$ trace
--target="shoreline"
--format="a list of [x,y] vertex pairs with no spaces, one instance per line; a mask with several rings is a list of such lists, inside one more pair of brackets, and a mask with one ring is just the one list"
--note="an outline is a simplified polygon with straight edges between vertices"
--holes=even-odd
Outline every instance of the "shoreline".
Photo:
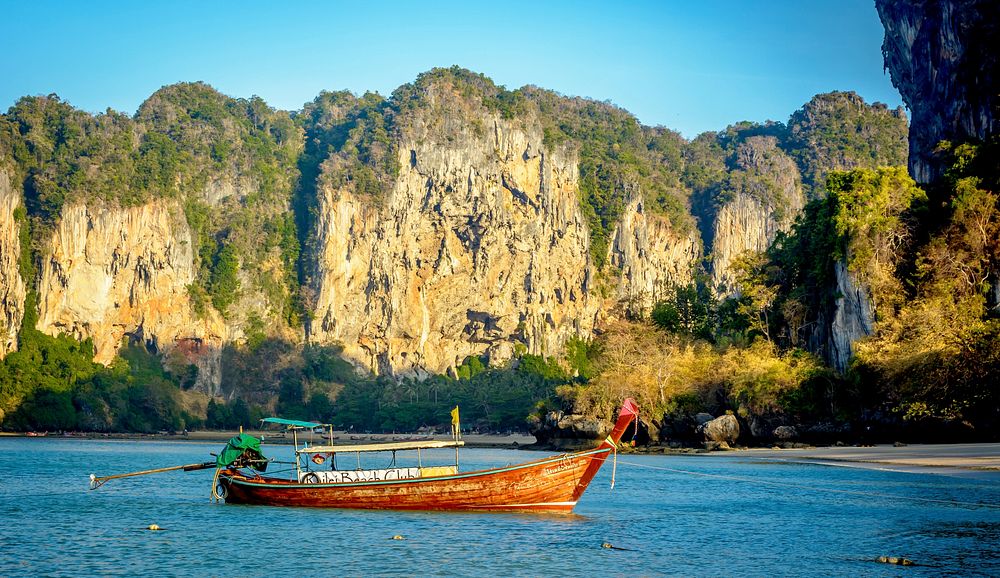
[[[865,447],[851,446],[816,446],[789,448],[735,448],[727,450],[710,450],[695,448],[671,448],[664,446],[649,446],[625,449],[620,454],[630,455],[705,456],[799,462],[822,465],[923,473],[950,473],[973,472],[1000,473],[1000,443],[962,443],[958,444],[917,444],[900,446],[885,444]],[[167,441],[191,443],[225,443],[240,431],[194,431],[183,434],[100,433],[78,432],[37,434],[13,432],[0,432],[0,438],[81,439],[127,441]],[[537,444],[534,436],[522,434],[499,435],[483,434],[467,434],[462,437],[466,447],[475,448],[514,449],[559,453],[573,450],[569,448],[556,449]],[[335,430],[335,445],[351,445],[432,439],[449,440],[452,436],[445,434],[426,435],[408,434],[355,434]],[[254,430],[243,430],[268,444],[292,445],[294,436],[286,432]],[[327,443],[325,436],[305,433],[299,439],[313,445]]]
[[1000,472],[1000,443],[963,443],[959,444],[918,444],[897,446],[889,444],[864,447],[827,447],[784,449],[746,449],[745,456],[766,459],[793,459],[797,461],[807,460],[830,465],[852,465],[856,467],[870,467],[888,466],[905,471],[954,470]]
[[924,473],[966,475],[971,473],[1000,474],[1000,443],[963,443],[959,444],[919,444],[898,446],[887,444],[864,447],[845,447],[829,446],[781,449],[767,448],[745,448],[726,451],[698,452],[686,452],[685,455],[708,455],[724,457],[794,462],[839,467],[848,467],[912,473]]
[[[0,438],[56,439],[69,440],[76,439],[134,441],[163,441],[213,443],[223,444],[240,433],[238,430],[228,431],[203,430],[184,433],[108,433],[86,432],[47,433],[25,432],[0,432]],[[342,431],[334,431],[334,445],[353,445],[421,440],[450,440],[451,436],[447,434],[422,435],[401,433],[387,434],[354,434]],[[465,443],[465,447],[480,448],[528,449],[537,442],[534,436],[522,434],[499,435],[485,434],[466,434],[461,438]],[[291,445],[293,441],[292,433],[252,429],[247,429],[243,432],[261,438],[266,444],[283,445]],[[304,433],[299,435],[299,442],[305,441],[312,445],[324,444],[328,442],[327,438],[319,434]]]

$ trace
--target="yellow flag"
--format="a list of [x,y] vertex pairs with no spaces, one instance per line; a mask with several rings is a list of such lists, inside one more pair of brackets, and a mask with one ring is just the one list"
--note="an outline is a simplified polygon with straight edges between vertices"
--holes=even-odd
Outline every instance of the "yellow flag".
[[451,410],[452,424],[454,426],[458,426],[460,422],[459,421],[459,407],[455,405],[455,409]]

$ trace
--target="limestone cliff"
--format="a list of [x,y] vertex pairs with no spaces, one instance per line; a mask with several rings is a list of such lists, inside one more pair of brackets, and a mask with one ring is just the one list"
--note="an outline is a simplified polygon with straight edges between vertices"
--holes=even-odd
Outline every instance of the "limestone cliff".
[[[733,261],[748,251],[763,251],[803,208],[802,180],[779,125],[742,123],[706,139],[705,167],[680,134],[641,126],[632,115],[611,105],[530,88],[511,92],[472,72],[452,69],[432,71],[388,97],[326,92],[297,114],[271,110],[258,98],[231,99],[200,83],[163,87],[131,118],[115,114],[93,116],[52,98],[28,99],[8,114],[12,129],[0,134],[22,150],[50,151],[65,123],[73,134],[104,135],[104,140],[70,143],[56,155],[20,158],[18,187],[0,178],[0,278],[3,282],[0,355],[10,350],[23,313],[25,281],[38,286],[39,330],[94,340],[97,361],[108,364],[126,338],[145,344],[175,360],[199,366],[198,387],[214,394],[220,392],[222,349],[271,338],[294,349],[304,333],[313,344],[338,344],[355,365],[383,374],[420,376],[452,370],[471,354],[500,365],[522,353],[559,355],[570,336],[591,337],[602,318],[620,311],[644,315],[671,285],[691,283],[704,249],[712,251],[714,283],[723,296],[734,293]],[[13,214],[26,190],[38,279],[21,280],[17,273],[18,231]],[[702,238],[693,230],[690,191],[703,190],[712,210],[702,218]],[[809,130],[825,131],[826,114],[802,123],[802,142],[810,143]]]
[[894,84],[912,112],[910,132],[910,171],[916,181],[926,184],[942,174],[941,160],[935,158],[934,151],[940,141],[986,140],[1000,131],[1000,85],[1000,64],[995,46],[1000,20],[1000,4],[992,0],[919,0],[906,2],[886,0],[876,0],[876,6],[886,32],[883,47],[885,63]]
[[700,241],[694,228],[686,235],[678,234],[666,218],[646,212],[641,199],[635,198],[626,208],[613,233],[607,261],[615,268],[618,278],[615,295],[629,314],[641,317],[648,315],[654,304],[667,295],[666,291],[675,285],[686,285],[692,282],[693,272],[702,253]]
[[[298,127],[285,112],[269,110],[259,99],[231,99],[200,83],[166,86],[146,101],[132,120],[120,115],[91,116],[53,98],[29,99],[11,115],[17,129],[6,136],[43,149],[63,121],[85,133],[109,134],[102,157],[77,166],[50,158],[22,160],[20,179],[34,184],[52,162],[58,186],[32,187],[30,203],[40,331],[93,339],[97,362],[110,363],[125,340],[142,343],[174,362],[198,365],[198,388],[220,393],[222,348],[239,347],[249,335],[297,344],[303,312],[309,340],[323,344],[338,343],[357,366],[397,376],[446,372],[473,354],[500,365],[522,353],[558,355],[570,336],[590,337],[598,320],[624,302],[647,310],[663,286],[689,280],[700,251],[696,237],[675,232],[685,196],[676,183],[666,192],[641,179],[627,184],[615,176],[597,218],[580,187],[581,143],[572,131],[552,139],[555,114],[577,114],[579,124],[603,113],[663,147],[681,146],[663,131],[644,131],[633,116],[608,105],[535,92],[531,100],[494,88],[489,80],[464,71],[431,74],[389,99],[326,93],[316,100],[332,106]],[[5,216],[3,234],[4,282],[5,350],[13,344],[24,303],[24,286],[16,278],[18,228]],[[613,235],[600,276],[593,265],[595,222],[603,243]],[[327,121],[328,131],[303,149],[302,134]],[[4,184],[4,215],[12,215],[20,197]],[[315,219],[308,228],[291,216],[290,207]],[[634,199],[619,216],[617,195]],[[638,171],[618,167],[616,175],[636,177]],[[644,140],[622,150],[648,150]],[[295,309],[299,290],[307,311]],[[610,136],[599,138],[601,147],[612,147]],[[309,272],[296,280],[296,266]],[[674,201],[672,218],[662,213]]]
[[78,204],[66,207],[51,237],[49,249],[42,257],[39,286],[39,316],[37,328],[49,334],[67,333],[80,339],[92,338],[95,348],[95,361],[110,364],[127,334],[164,353],[178,346],[199,368],[199,383],[209,392],[218,385],[220,345],[230,337],[227,328],[214,313],[204,320],[197,318],[192,309],[187,290],[195,275],[191,236],[180,208],[172,202],[155,202],[131,208]]
[[799,172],[794,161],[777,146],[777,139],[771,136],[751,136],[737,147],[731,161],[732,171],[727,185],[718,199],[711,241],[712,272],[713,284],[719,296],[730,296],[736,292],[736,277],[731,265],[744,254],[765,251],[779,232],[787,230],[805,203]]
[[520,343],[528,353],[556,355],[569,335],[589,335],[600,303],[591,296],[588,231],[577,201],[577,160],[572,150],[544,148],[541,126],[534,119],[510,120],[469,105],[445,86],[437,86],[429,96],[434,107],[418,112],[402,133],[397,147],[401,172],[382,202],[354,195],[349,188],[322,190],[319,204],[317,303],[309,334],[315,342],[341,341],[349,358],[383,373],[420,375],[447,371],[470,355],[488,354],[491,364],[509,360]]
[[868,290],[842,260],[834,264],[837,283],[837,296],[834,306],[834,314],[830,327],[828,341],[824,351],[827,361],[840,372],[844,372],[853,354],[854,343],[860,339],[872,335],[874,329],[872,305]]
[[22,204],[19,192],[12,186],[9,173],[0,167],[0,360],[17,347],[17,335],[24,315],[25,285],[20,273],[18,263],[21,252],[20,233],[20,224],[15,218],[15,210]]

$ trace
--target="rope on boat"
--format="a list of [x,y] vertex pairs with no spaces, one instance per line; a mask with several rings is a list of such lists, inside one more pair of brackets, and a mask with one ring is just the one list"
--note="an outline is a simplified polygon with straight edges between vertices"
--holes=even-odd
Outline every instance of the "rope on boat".
[[[617,456],[618,442],[613,442],[613,465],[610,490],[613,490],[615,486],[617,463]],[[634,428],[631,445],[634,446],[638,430],[639,422],[638,412],[633,417]],[[626,426],[626,432],[628,427]]]
[[219,494],[217,490],[219,477],[221,472],[221,468],[217,467],[214,474],[213,479],[211,490],[211,501],[218,503],[223,498]]
[[971,507],[982,507],[1000,509],[1000,504],[928,498],[871,492],[825,488],[788,482],[783,482],[720,474],[715,474],[657,466],[633,462],[623,461],[623,464],[637,467],[702,477],[752,483],[822,492],[869,497],[876,497],[893,499]]
[[611,480],[611,490],[613,490],[615,486],[616,473],[617,461],[617,442],[614,446],[613,455],[613,466]]

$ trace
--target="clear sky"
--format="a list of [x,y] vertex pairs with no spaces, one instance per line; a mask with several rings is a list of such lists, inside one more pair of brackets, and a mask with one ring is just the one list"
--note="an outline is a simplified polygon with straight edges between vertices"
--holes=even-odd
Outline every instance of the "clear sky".
[[23,95],[56,93],[75,106],[95,113],[110,108],[131,113],[159,87],[181,81],[204,81],[234,97],[260,96],[274,107],[295,111],[324,89],[387,93],[432,67],[458,65],[480,72],[511,89],[530,83],[562,93],[610,101],[634,113],[643,124],[672,127],[688,137],[742,120],[785,120],[817,92],[852,89],[868,100],[898,106],[902,101],[883,70],[881,53],[882,29],[872,0],[771,0],[547,1],[543,0],[357,1],[181,1],[147,2],[0,0],[3,29],[0,33],[0,110],[5,110]]

